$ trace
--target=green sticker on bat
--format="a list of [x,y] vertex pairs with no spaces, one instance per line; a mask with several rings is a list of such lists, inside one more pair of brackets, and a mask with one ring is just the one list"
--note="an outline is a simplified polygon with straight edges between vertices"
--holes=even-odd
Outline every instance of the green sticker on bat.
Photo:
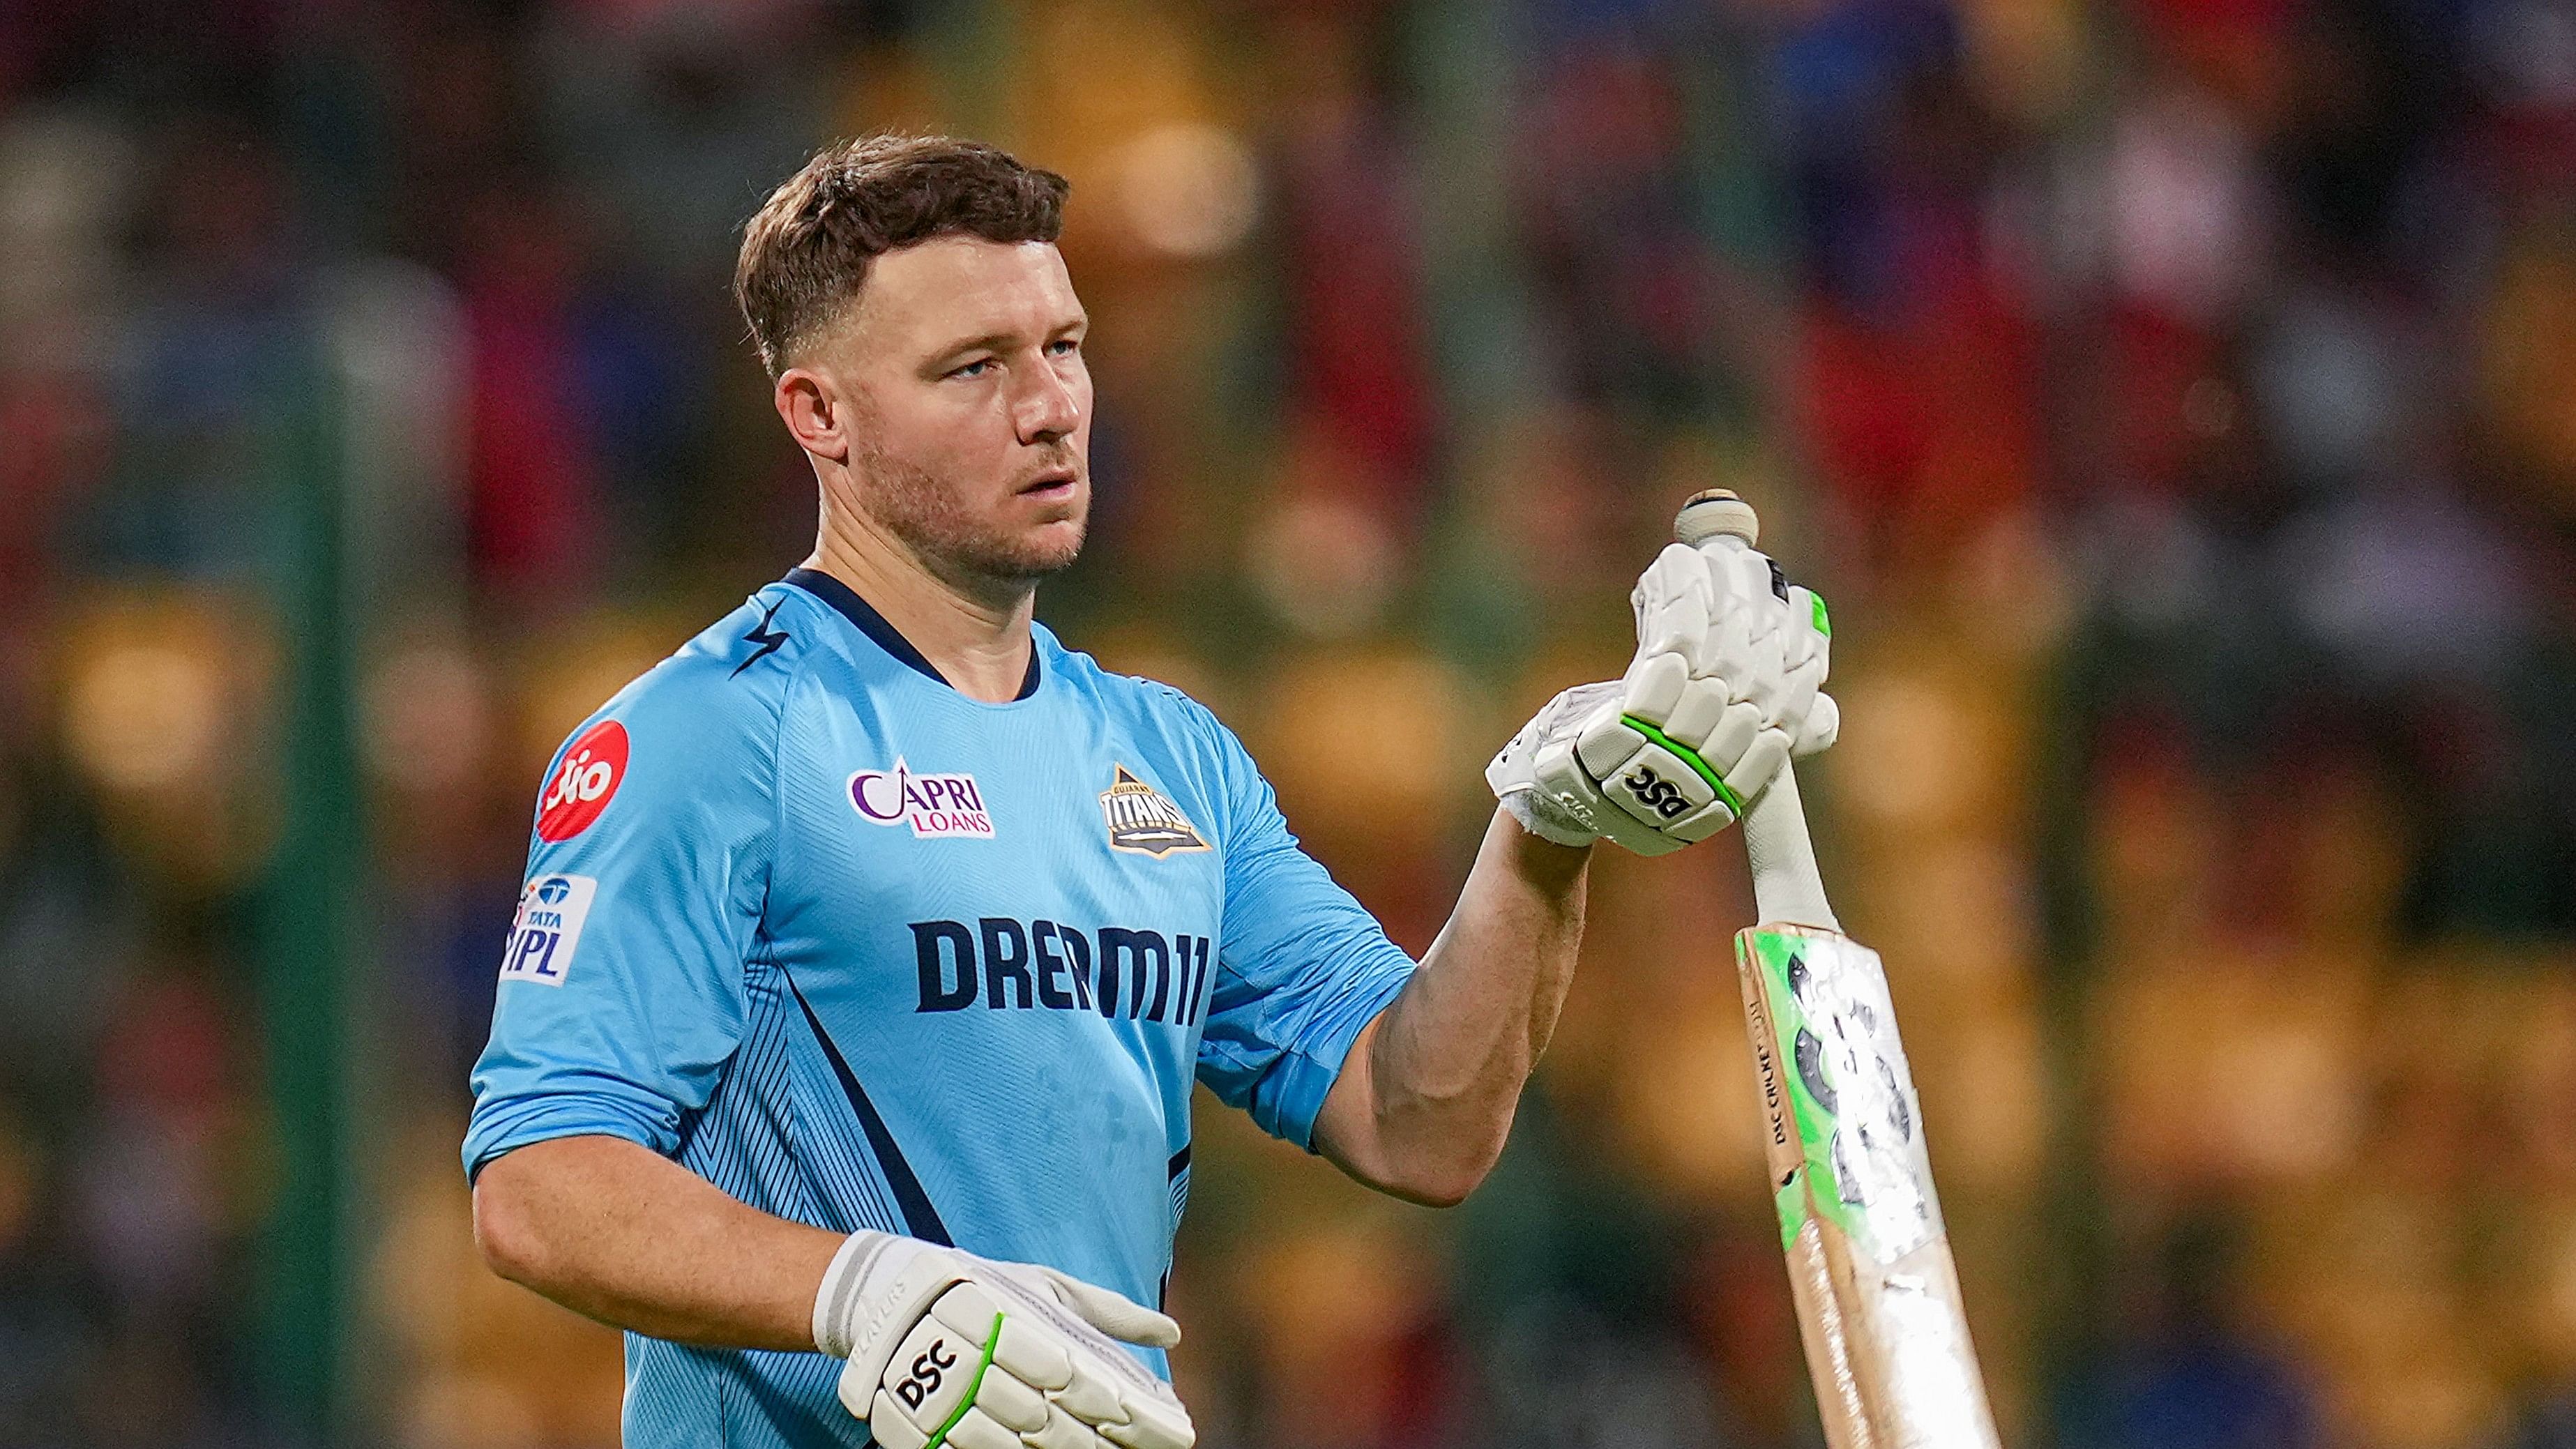
[[1795,1130],[1801,1166],[1776,1188],[1784,1236],[1792,1239],[1809,1212],[1840,1229],[1859,1255],[1881,1263],[1893,1262],[1943,1231],[1920,1129],[1920,1110],[1877,955],[1838,934],[1790,929],[1746,930],[1736,941],[1758,975],[1783,1100],[1777,1108]]
[[1792,1249],[1800,1230],[1808,1220],[1807,1195],[1803,1182],[1804,1172],[1792,1172],[1775,1190],[1775,1206],[1780,1223],[1783,1252]]

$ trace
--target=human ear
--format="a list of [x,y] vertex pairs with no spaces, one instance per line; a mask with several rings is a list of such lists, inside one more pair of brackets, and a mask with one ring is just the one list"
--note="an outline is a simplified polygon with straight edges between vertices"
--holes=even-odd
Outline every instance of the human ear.
[[781,374],[774,385],[773,402],[785,425],[803,450],[827,461],[846,464],[851,449],[847,432],[848,404],[830,378],[809,368],[791,368]]

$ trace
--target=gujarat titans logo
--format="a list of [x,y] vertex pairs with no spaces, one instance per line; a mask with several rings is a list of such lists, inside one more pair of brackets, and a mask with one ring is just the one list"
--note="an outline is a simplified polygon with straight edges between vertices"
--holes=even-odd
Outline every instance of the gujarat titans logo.
[[1211,848],[1172,800],[1128,771],[1123,765],[1116,765],[1112,787],[1100,796],[1111,848],[1160,858],[1175,851],[1204,851]]

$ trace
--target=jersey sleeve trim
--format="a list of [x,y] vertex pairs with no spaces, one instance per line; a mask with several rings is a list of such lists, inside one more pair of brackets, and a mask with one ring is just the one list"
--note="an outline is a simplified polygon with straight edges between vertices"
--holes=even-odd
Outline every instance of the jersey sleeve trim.
[[632,1099],[603,1092],[548,1092],[543,1094],[486,1102],[476,1112],[461,1153],[469,1185],[490,1162],[514,1150],[543,1141],[576,1136],[607,1136],[631,1141],[667,1158],[677,1147],[678,1130],[667,1103],[638,1094]]
[[1247,1111],[1263,1130],[1309,1152],[1316,1152],[1312,1131],[1327,1096],[1337,1082],[1357,1037],[1382,1013],[1409,980],[1415,964],[1398,950],[1390,961],[1377,963],[1321,1016],[1328,1023],[1313,1031],[1299,1047],[1283,1053],[1255,1084]]

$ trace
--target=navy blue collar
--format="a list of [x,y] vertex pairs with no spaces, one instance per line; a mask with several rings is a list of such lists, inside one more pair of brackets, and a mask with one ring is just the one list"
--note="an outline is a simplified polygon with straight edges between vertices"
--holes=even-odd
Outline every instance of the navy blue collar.
[[[946,686],[949,682],[881,613],[839,579],[816,569],[797,567],[785,575],[785,582],[803,589],[835,608],[863,633],[901,663]],[[1033,638],[1027,671],[1016,699],[1025,700],[1037,691],[1041,678],[1038,652]]]

